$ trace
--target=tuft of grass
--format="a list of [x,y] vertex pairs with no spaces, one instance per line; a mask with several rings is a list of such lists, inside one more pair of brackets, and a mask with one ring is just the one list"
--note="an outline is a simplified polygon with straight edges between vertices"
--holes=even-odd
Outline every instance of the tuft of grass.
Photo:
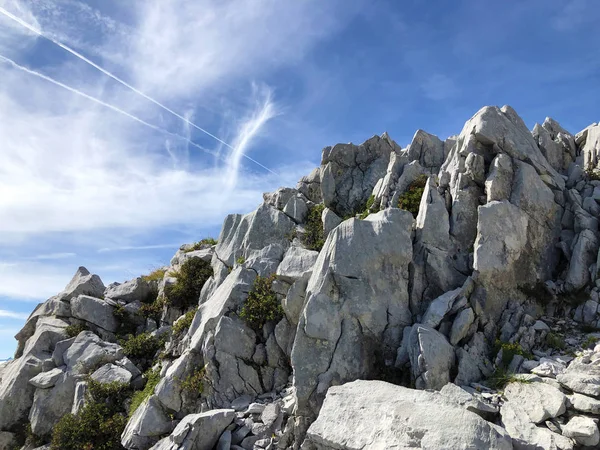
[[530,381],[517,376],[513,373],[509,371],[504,368],[497,368],[491,376],[486,380],[486,384],[492,389],[499,390],[503,389],[506,385],[512,382],[516,382],[526,384],[532,383]]
[[143,275],[141,278],[148,282],[157,281],[162,281],[167,270],[163,268],[159,268],[146,275]]
[[600,338],[598,338],[594,336],[588,336],[582,343],[582,347],[585,349],[595,346],[599,339]]
[[305,232],[302,238],[302,242],[308,249],[312,250],[321,251],[325,241],[324,230],[322,220],[322,215],[325,205],[323,204],[319,204],[310,208],[305,226]]
[[129,410],[129,417],[132,417],[135,412],[142,403],[154,393],[154,390],[160,380],[160,370],[149,370],[143,375],[146,380],[146,383],[143,390],[135,392],[132,398]]
[[243,265],[245,262],[245,258],[242,256],[241,256],[236,259],[236,264],[239,265]]
[[208,237],[194,243],[193,246],[186,250],[185,249],[185,253],[186,253],[202,249],[203,246],[207,245],[214,246],[212,245],[217,245],[218,242],[213,238],[212,237]]
[[268,277],[257,276],[254,282],[251,290],[240,312],[240,317],[246,321],[251,328],[260,333],[264,325],[268,322],[278,322],[283,316],[283,309],[278,299],[276,294],[271,288],[272,284],[275,279],[275,274]]
[[67,334],[68,337],[71,338],[78,336],[82,331],[87,331],[88,327],[84,324],[72,324],[74,325],[69,325],[65,330]]
[[190,328],[197,309],[193,309],[186,313],[183,318],[179,320],[173,325],[172,330],[173,334],[176,336],[182,335],[184,331]]
[[177,280],[174,284],[165,286],[165,295],[167,303],[172,306],[180,308],[188,308],[197,304],[199,300],[201,290],[205,283],[213,274],[213,270],[210,263],[198,258],[188,258],[181,266],[176,276]]
[[545,342],[546,346],[549,348],[560,350],[564,350],[566,348],[566,344],[563,337],[551,332],[550,332],[546,335]]
[[532,359],[533,355],[530,353],[525,351],[519,343],[508,343],[496,340],[494,348],[496,353],[502,350],[502,367],[507,367],[510,363],[515,355],[520,355],[527,359]]
[[400,195],[398,202],[398,208],[408,210],[416,218],[418,214],[421,200],[428,177],[425,175],[420,175],[410,184],[405,192]]

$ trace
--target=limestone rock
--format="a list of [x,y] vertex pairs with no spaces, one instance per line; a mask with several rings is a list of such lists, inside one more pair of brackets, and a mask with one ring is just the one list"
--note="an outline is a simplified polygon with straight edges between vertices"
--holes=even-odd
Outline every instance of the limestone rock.
[[596,397],[600,396],[600,366],[593,364],[588,360],[586,362],[585,358],[577,358],[568,366],[565,372],[561,373],[556,376],[557,381],[575,392]]
[[532,383],[524,383],[514,382],[508,384],[504,390],[504,395],[508,401],[517,404],[528,416],[531,423],[538,424],[548,419],[562,415],[566,410],[566,396],[558,389],[548,384],[536,382]]
[[61,299],[69,300],[80,295],[86,295],[94,297],[101,297],[104,293],[105,287],[101,280],[97,275],[93,275],[84,267],[79,267],[73,278],[65,288],[60,295]]
[[430,327],[420,324],[414,324],[409,339],[409,355],[413,376],[415,380],[415,384],[418,389],[440,389],[450,381],[450,372],[454,365],[455,361],[455,356],[453,348],[442,334]]
[[61,368],[56,368],[49,371],[41,373],[32,378],[29,382],[31,384],[37,388],[41,389],[45,389],[53,387],[64,372]]
[[116,382],[129,384],[132,379],[132,373],[125,369],[114,364],[109,363],[102,366],[94,372],[91,376],[92,379],[98,382],[103,383],[107,383]]
[[151,450],[177,450],[181,449],[200,450],[212,450],[227,426],[232,422],[235,415],[234,410],[224,409],[207,411],[203,413],[187,415],[177,426],[170,436],[163,439],[153,446]]
[[597,425],[592,418],[583,416],[575,416],[562,428],[563,435],[574,439],[579,444],[592,447],[597,446],[600,442],[600,433]]
[[484,420],[477,415],[446,399],[440,393],[413,390],[379,381],[356,381],[340,386],[335,386],[330,388],[317,420],[310,427],[307,434],[307,441],[314,449],[407,448],[425,449],[456,448],[513,449],[511,440],[503,429]]
[[113,313],[114,308],[105,301],[101,299],[83,295],[81,295],[71,300],[72,313],[74,317],[91,323],[111,332],[117,331],[119,324]]
[[136,410],[128,422],[121,436],[121,444],[129,450],[143,450],[147,449],[157,442],[160,436],[173,431],[174,425],[167,416],[156,397],[152,396],[140,405]]
[[373,358],[377,352],[389,359],[389,365],[393,364],[397,347],[400,343],[402,329],[412,321],[408,305],[408,264],[412,257],[411,229],[413,220],[409,212],[396,209],[389,209],[368,216],[365,220],[350,219],[344,222],[330,233],[314,267],[307,289],[306,302],[299,322],[292,352],[292,363],[299,410],[316,411],[327,389],[334,382],[339,383],[367,376],[374,364]]
[[105,363],[109,363],[123,358],[123,351],[121,347],[116,344],[106,342],[101,340],[98,336],[93,333],[88,331],[84,331],[79,334],[73,343],[65,352],[63,357],[69,371],[82,374],[86,373],[91,369]]
[[475,315],[472,308],[467,308],[459,313],[454,320],[452,326],[450,334],[450,343],[454,346],[467,336],[470,328],[474,321]]
[[63,373],[56,381],[54,387],[47,389],[37,389],[35,393],[33,403],[29,415],[29,419],[33,434],[40,436],[44,436],[50,433],[57,422],[66,414],[70,412],[72,407],[75,389],[75,379],[69,373]]
[[106,289],[104,293],[104,297],[123,301],[129,303],[136,301],[144,302],[152,292],[153,288],[150,282],[146,281],[141,276],[121,284],[111,286]]
[[318,252],[299,247],[291,246],[285,254],[283,259],[276,272],[277,277],[292,284],[297,279],[311,272],[318,256]]

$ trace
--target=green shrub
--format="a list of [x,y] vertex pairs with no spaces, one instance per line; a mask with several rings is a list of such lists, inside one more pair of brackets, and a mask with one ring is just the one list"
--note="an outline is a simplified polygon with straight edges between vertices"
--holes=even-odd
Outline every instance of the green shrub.
[[134,413],[141,404],[154,393],[154,390],[160,380],[160,370],[148,370],[144,375],[146,382],[144,389],[140,391],[136,391],[132,397],[131,404],[129,410],[129,417],[133,416]]
[[124,339],[120,341],[124,354],[131,359],[152,359],[163,343],[156,337],[152,336],[148,333],[142,333],[138,335],[129,335]]
[[195,371],[189,375],[182,381],[181,386],[182,391],[186,394],[191,397],[196,397],[203,393],[204,387],[205,367]]
[[184,315],[183,319],[179,319],[173,326],[172,331],[174,335],[178,336],[180,335],[191,326],[194,317],[197,309],[193,309],[188,312]]
[[283,316],[283,309],[275,293],[271,288],[272,284],[275,279],[275,274],[268,277],[263,277],[257,276],[253,284],[253,286],[240,312],[240,317],[246,321],[254,330],[260,333],[264,325],[268,322],[278,322]]
[[302,238],[302,242],[308,249],[313,250],[320,251],[324,244],[325,240],[322,219],[322,213],[325,207],[324,204],[319,204],[312,207],[309,211],[305,228],[305,232]]
[[72,324],[74,325],[69,325],[65,330],[69,338],[72,338],[77,336],[83,331],[87,331],[88,327],[84,324]]
[[182,308],[188,308],[198,303],[201,290],[207,280],[214,274],[210,263],[198,258],[188,258],[181,266],[177,275],[177,281],[173,284],[165,286],[165,294],[166,300],[171,306]]
[[419,175],[408,187],[406,191],[399,196],[398,207],[401,209],[407,210],[412,213],[414,218],[418,215],[420,203],[428,178],[426,175]]
[[142,276],[141,278],[148,282],[157,281],[157,282],[162,281],[167,270],[163,268],[159,268],[151,272],[150,274]]
[[188,252],[199,250],[205,245],[211,245],[209,246],[217,245],[217,241],[213,238],[212,237],[208,237],[194,243],[193,246],[186,250],[185,249],[186,254]]
[[364,220],[369,214],[374,213],[379,211],[371,211],[372,208],[374,203],[375,199],[374,195],[372,195],[368,198],[364,211],[359,215],[359,219]]
[[566,348],[566,344],[564,338],[554,333],[550,332],[546,335],[545,342],[546,346],[549,348],[560,350],[564,350]]
[[245,258],[242,256],[241,256],[236,259],[236,264],[239,265],[243,265],[245,262]]
[[593,180],[600,180],[600,171],[596,170],[592,162],[589,162],[585,171],[585,172],[587,176],[588,180],[592,181]]
[[122,450],[120,438],[128,420],[123,407],[124,400],[130,395],[128,384],[115,382],[103,384],[90,379],[88,382],[87,401],[77,415],[69,414],[63,416],[53,429],[51,445],[51,450]]
[[582,346],[585,350],[586,349],[596,345],[597,341],[598,343],[599,338],[594,336],[589,336],[583,341]]
[[143,303],[138,311],[140,315],[146,318],[150,318],[154,320],[158,323],[160,321],[165,303],[164,299],[160,299],[156,298],[154,302],[150,303]]

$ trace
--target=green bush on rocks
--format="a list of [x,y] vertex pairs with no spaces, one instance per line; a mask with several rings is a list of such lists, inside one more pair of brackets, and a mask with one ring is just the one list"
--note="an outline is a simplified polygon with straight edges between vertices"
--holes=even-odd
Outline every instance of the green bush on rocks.
[[410,184],[405,192],[399,196],[398,208],[406,210],[412,213],[413,217],[417,217],[419,210],[420,203],[428,178],[426,175],[420,175]]

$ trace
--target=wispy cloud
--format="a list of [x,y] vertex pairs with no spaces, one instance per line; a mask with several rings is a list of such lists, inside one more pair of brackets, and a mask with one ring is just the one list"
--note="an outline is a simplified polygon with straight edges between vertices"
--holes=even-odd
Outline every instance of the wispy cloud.
[[25,320],[27,319],[29,315],[24,313],[19,313],[17,312],[0,309],[0,318],[9,318],[14,319]]
[[67,252],[64,252],[60,253],[55,253],[43,254],[27,257],[23,259],[36,260],[52,260],[72,258],[78,255],[75,254],[77,253]]
[[146,245],[130,246],[110,247],[106,247],[98,249],[98,253],[117,252],[123,251],[140,250],[167,249],[165,248],[177,248],[182,244],[158,244],[154,245]]

